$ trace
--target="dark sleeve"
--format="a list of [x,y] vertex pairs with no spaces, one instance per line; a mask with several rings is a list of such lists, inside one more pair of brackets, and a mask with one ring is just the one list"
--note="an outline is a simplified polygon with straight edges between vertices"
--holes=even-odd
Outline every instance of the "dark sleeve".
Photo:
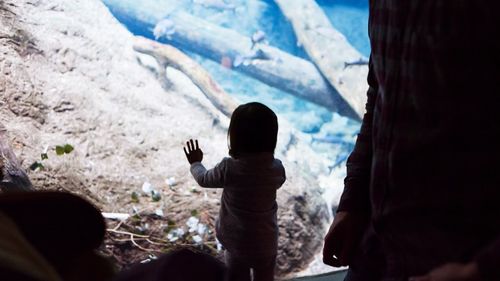
[[337,211],[353,211],[366,213],[370,212],[369,190],[372,156],[372,132],[373,114],[378,88],[378,84],[374,72],[371,58],[370,58],[368,78],[369,88],[367,94],[366,112],[364,115],[360,131],[357,138],[355,146],[347,161],[347,174],[344,183],[344,189]]
[[278,167],[279,167],[280,172],[280,176],[281,180],[279,186],[278,185],[277,189],[281,188],[281,186],[285,183],[286,179],[286,174],[285,169],[281,161],[277,159],[274,161],[276,162]]
[[283,168],[283,181],[281,185],[283,185],[285,183],[286,179],[286,171],[284,167]]
[[191,165],[190,171],[196,181],[201,187],[205,187],[222,188],[224,184],[225,180],[226,169],[227,159],[225,158],[213,168],[209,170],[206,169],[201,162],[196,162]]
[[499,238],[482,251],[480,253],[476,258],[476,260],[481,277],[481,280],[500,280],[500,236]]

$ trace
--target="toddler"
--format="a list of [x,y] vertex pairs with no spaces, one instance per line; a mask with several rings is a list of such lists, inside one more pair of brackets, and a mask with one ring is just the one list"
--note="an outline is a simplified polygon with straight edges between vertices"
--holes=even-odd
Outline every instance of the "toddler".
[[219,216],[216,222],[216,236],[225,249],[225,261],[228,268],[227,280],[249,281],[251,277],[250,270],[252,268],[254,281],[262,281],[273,280],[277,253],[278,235],[276,193],[285,181],[285,170],[280,160],[274,158],[274,151],[276,146],[278,127],[277,117],[271,109],[261,103],[253,102],[239,106],[232,114],[228,132],[228,144],[230,157],[225,158],[212,169],[206,170],[202,163],[203,153],[199,147],[198,141],[189,140],[184,151],[191,166],[190,170],[194,178],[201,187],[223,188]]

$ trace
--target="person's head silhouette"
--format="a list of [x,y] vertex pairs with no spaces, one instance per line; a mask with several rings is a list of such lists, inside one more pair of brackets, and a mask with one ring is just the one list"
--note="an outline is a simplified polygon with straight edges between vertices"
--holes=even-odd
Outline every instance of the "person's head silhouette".
[[245,155],[265,152],[274,153],[277,141],[278,123],[277,116],[270,108],[263,104],[256,102],[253,102],[241,105],[232,113],[228,133],[228,139],[229,153],[234,159]]

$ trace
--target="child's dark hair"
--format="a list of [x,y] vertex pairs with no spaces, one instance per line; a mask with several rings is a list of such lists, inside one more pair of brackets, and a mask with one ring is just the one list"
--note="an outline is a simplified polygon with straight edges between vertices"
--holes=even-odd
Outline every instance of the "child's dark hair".
[[243,154],[250,153],[269,152],[273,154],[276,146],[278,127],[278,122],[276,114],[269,108],[263,104],[256,102],[252,102],[238,106],[232,114],[228,131],[229,153],[233,158],[238,158]]

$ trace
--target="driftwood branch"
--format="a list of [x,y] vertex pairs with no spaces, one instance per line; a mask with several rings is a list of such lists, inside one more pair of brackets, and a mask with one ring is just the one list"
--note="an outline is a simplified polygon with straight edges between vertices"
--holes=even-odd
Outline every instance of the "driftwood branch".
[[143,37],[136,37],[134,44],[134,50],[141,53],[149,55],[155,58],[159,65],[163,70],[168,66],[175,68],[187,75],[217,109],[227,116],[230,117],[237,105],[236,101],[227,94],[210,75],[203,67],[179,50],[172,46],[147,39]]
[[0,188],[3,192],[20,191],[28,191],[33,189],[32,185],[27,175],[22,168],[12,149],[8,143],[7,135],[7,131],[3,124],[0,123]]
[[351,46],[343,35],[332,26],[329,20],[317,3],[313,0],[274,0],[286,18],[291,22],[299,43],[305,50],[311,59],[334,88],[338,91],[340,95],[356,113],[358,118],[363,117],[366,100],[366,95],[367,85],[366,80],[368,71],[368,67],[360,63],[346,67],[349,63],[353,62],[362,61],[363,56],[353,47]]

